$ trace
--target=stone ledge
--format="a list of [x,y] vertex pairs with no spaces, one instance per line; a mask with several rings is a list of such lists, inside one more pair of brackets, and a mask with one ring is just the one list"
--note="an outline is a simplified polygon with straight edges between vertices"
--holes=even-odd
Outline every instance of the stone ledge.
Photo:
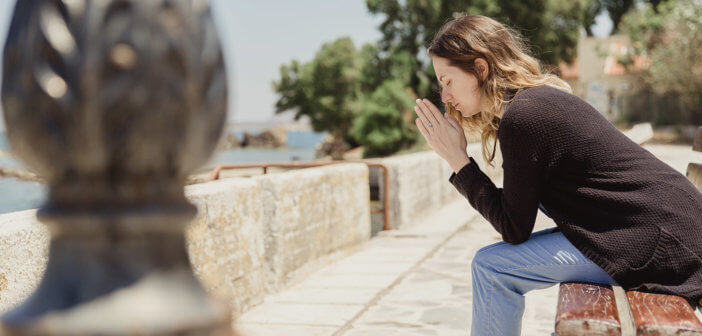
[[[186,195],[198,208],[198,214],[186,231],[186,242],[193,269],[205,288],[213,294],[230,302],[235,316],[261,302],[265,293],[276,291],[301,274],[320,267],[329,255],[351,251],[353,247],[370,238],[370,210],[367,166],[361,164],[347,164],[293,171],[249,179],[228,179],[186,187]],[[47,228],[36,219],[36,210],[0,215],[0,313],[10,309],[30,295],[43,275],[48,256],[49,234]]]

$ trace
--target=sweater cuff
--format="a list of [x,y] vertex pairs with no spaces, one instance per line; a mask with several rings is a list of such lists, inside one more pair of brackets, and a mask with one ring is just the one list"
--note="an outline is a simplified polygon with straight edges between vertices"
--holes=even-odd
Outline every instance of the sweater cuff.
[[456,187],[460,189],[459,186],[465,185],[468,180],[468,176],[466,176],[470,174],[469,170],[473,169],[476,165],[476,164],[472,157],[469,157],[469,162],[465,166],[460,169],[458,173],[452,173],[448,181]]

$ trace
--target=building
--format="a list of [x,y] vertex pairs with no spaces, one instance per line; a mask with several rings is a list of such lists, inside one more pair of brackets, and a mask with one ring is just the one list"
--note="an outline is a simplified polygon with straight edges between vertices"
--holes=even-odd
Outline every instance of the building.
[[[561,77],[570,84],[575,94],[587,101],[611,121],[617,120],[622,114],[626,104],[625,97],[634,95],[640,89],[636,75],[630,72],[618,61],[628,54],[629,40],[626,35],[615,35],[604,39],[591,37],[581,38],[578,43],[576,59],[570,64],[562,63],[559,67]],[[645,60],[637,56],[629,70],[637,71],[642,69],[645,65]]]

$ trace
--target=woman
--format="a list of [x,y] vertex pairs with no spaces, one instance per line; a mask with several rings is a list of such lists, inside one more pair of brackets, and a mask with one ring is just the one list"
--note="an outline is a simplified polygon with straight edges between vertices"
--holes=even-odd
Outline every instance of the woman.
[[[569,86],[557,77],[542,73],[537,61],[528,55],[518,36],[496,21],[483,16],[469,15],[452,20],[441,29],[428,49],[442,90],[441,95],[447,112],[444,116],[429,100],[417,100],[417,126],[429,144],[454,170],[450,181],[502,236],[504,241],[480,249],[472,261],[473,301],[472,335],[519,335],[526,292],[569,281],[619,285],[626,289],[679,295],[695,306],[702,296],[702,194],[682,175],[622,134],[595,109],[569,92]],[[484,159],[491,164],[497,139],[501,145],[504,173],[503,188],[497,188],[466,153],[465,131],[481,131]],[[558,227],[531,234],[539,208],[553,219]]]

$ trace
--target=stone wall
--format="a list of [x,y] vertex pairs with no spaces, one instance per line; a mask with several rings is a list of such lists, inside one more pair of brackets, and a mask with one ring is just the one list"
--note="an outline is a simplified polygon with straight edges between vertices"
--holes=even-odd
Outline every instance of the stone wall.
[[[198,208],[198,215],[186,232],[188,250],[195,273],[209,292],[230,302],[235,316],[261,302],[265,293],[275,292],[289,284],[294,277],[304,276],[306,269],[311,270],[315,261],[336,252],[350,250],[370,239],[369,170],[365,164],[341,164],[323,167],[291,171],[245,179],[240,178],[228,179],[186,187],[186,195]],[[448,182],[452,169],[433,152],[424,152],[377,160],[388,166],[390,171],[390,223],[392,228],[413,224],[460,196]],[[27,297],[36,286],[44,270],[48,249],[49,236],[45,227],[37,221],[34,210],[0,215],[0,313],[9,309]],[[468,151],[490,178],[498,178],[502,170],[494,168],[488,169],[482,158],[479,145],[470,145]],[[497,168],[502,167],[499,156],[495,162]]]
[[261,183],[263,190],[266,263],[268,268],[267,284],[270,291],[275,291],[290,278],[294,276],[294,272],[307,262],[341,249],[358,244],[370,238],[370,198],[368,184],[368,167],[363,164],[348,164],[301,170],[297,172],[262,176],[254,178]]
[[[285,285],[305,265],[334,252],[357,246],[370,238],[370,213],[368,179],[368,170],[365,164],[345,164],[260,176],[248,179],[229,179],[185,187],[186,195],[198,208],[198,215],[186,231],[187,247],[194,271],[207,290],[230,303],[235,316],[261,301],[265,293],[274,292]],[[6,311],[30,295],[44,272],[47,259],[49,236],[47,228],[36,220],[35,210],[0,215],[0,312]]]
[[0,313],[5,311],[21,302],[31,294],[38,285],[46,267],[49,241],[49,233],[47,228],[36,219],[36,210],[23,211],[0,215]]
[[305,265],[333,252],[358,245],[370,238],[368,170],[364,164],[347,164],[300,170],[260,176],[249,179],[231,179],[190,186],[186,190],[187,197],[198,206],[198,216],[187,232],[188,251],[196,274],[207,290],[231,303],[235,316],[262,301],[264,294],[278,291]]
[[[390,172],[389,191],[390,199],[390,227],[394,229],[414,223],[457,198],[462,197],[448,181],[453,171],[449,165],[435,153],[431,151],[391,157],[378,161],[388,166]],[[468,145],[467,152],[478,164],[483,172],[494,180],[502,175],[499,145],[497,154],[493,163],[495,167],[491,167],[483,160],[481,145],[477,143]]]
[[265,278],[264,239],[262,189],[259,182],[248,179],[227,179],[209,183],[192,185],[186,188],[186,195],[198,208],[198,215],[186,232],[186,242],[192,266],[197,276],[207,291],[229,303],[236,314],[244,311],[252,305],[259,303],[265,292],[264,284]]

